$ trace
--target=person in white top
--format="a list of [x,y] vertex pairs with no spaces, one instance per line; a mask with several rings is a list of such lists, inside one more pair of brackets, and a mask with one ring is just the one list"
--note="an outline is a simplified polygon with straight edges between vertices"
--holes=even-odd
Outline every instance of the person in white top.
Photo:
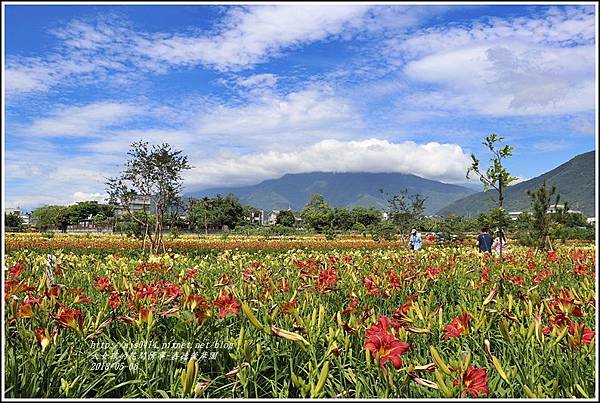
[[493,242],[492,247],[496,253],[500,253],[502,251],[506,251],[507,247],[507,241],[504,234],[502,230],[498,228],[496,231],[496,236]]

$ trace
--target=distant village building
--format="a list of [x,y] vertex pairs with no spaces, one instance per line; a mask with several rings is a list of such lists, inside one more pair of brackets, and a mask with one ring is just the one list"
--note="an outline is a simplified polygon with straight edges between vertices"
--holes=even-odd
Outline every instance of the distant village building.
[[510,219],[514,221],[517,220],[518,216],[522,214],[522,211],[511,211],[507,213],[509,215]]
[[[129,211],[133,214],[137,212],[145,210],[150,213],[150,209],[151,205],[150,198],[146,196],[140,196],[133,199],[129,205]],[[127,212],[126,206],[119,205],[115,207],[115,211],[114,213],[116,217],[121,216]]]
[[250,216],[245,216],[244,219],[252,224],[256,224],[261,225],[264,223],[264,210],[260,210],[256,212],[253,212],[255,211],[250,212]]
[[276,224],[278,215],[280,214],[280,210],[272,210],[269,214],[267,218],[267,225],[272,225]]
[[[564,206],[563,204],[559,204],[555,206],[551,206],[547,211],[547,213],[555,213],[559,210],[565,207]],[[517,220],[518,216],[524,212],[521,211],[511,211],[507,213],[512,220]],[[581,212],[582,211],[569,209],[570,210],[567,210],[568,213],[581,214],[585,216],[586,215]],[[527,214],[531,215],[532,213],[528,211]],[[589,223],[589,218],[588,221]]]
[[113,226],[109,224],[110,225],[96,225],[94,224],[92,215],[91,214],[85,219],[79,220],[77,225],[68,225],[66,231],[68,233],[113,233]]
[[23,226],[29,226],[31,223],[31,213],[24,213],[20,207],[13,208],[9,207],[6,207],[4,211],[6,215],[16,215],[20,217],[23,223]]
[[[547,213],[554,213],[564,208],[564,205],[560,204],[555,205],[557,206],[551,206],[547,211]],[[584,214],[581,212],[582,211],[569,209],[569,210],[566,211],[569,213],[580,214]]]

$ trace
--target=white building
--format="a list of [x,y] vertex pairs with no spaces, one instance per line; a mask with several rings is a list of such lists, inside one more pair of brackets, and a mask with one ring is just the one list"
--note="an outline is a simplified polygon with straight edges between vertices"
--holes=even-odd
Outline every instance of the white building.
[[[146,196],[138,196],[131,201],[129,205],[129,210],[132,214],[137,212],[146,210],[149,214],[151,205],[150,198]],[[123,206],[116,206],[115,211],[115,216],[121,216],[128,210]]]
[[262,225],[264,221],[264,210],[260,210],[256,212],[252,211],[249,217],[247,216],[244,217],[245,220],[248,221],[253,224],[257,224]]
[[278,215],[280,214],[280,210],[272,210],[267,217],[267,225],[272,225],[276,224]]
[[523,211],[512,211],[507,213],[509,215],[510,219],[514,221],[517,220],[518,216],[523,213],[521,212]]
[[[563,204],[559,204],[555,206],[551,206],[547,211],[547,213],[554,213],[558,210],[560,210],[564,208],[564,206]],[[569,209],[570,210],[567,210],[568,213],[583,214],[582,211]]]

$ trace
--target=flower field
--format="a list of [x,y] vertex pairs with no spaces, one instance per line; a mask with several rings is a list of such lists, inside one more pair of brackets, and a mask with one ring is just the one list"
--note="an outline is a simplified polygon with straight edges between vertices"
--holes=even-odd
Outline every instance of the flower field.
[[5,277],[5,385],[7,397],[119,397],[136,398],[199,397],[218,398],[270,397],[411,398],[462,397],[595,397],[595,247],[564,246],[548,254],[513,246],[503,261],[465,248],[429,247],[415,253],[389,245],[359,245],[343,240],[273,248],[226,248],[194,254],[181,253],[180,248],[144,261],[133,254],[94,247],[94,253],[74,253],[64,242],[78,242],[82,248],[86,239],[66,240],[59,237],[45,240],[56,248],[54,261],[24,238],[6,240]]

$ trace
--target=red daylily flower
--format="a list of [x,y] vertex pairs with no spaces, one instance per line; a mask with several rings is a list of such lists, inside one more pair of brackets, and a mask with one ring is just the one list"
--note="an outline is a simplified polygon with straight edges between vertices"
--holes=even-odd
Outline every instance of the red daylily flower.
[[483,268],[480,272],[480,279],[483,281],[488,282],[490,281],[490,277],[489,274],[491,270],[490,268]]
[[575,336],[571,340],[571,346],[577,351],[580,347],[580,341],[586,345],[590,345],[592,341],[595,336],[595,332],[588,328],[583,324],[576,325],[572,322],[570,322],[568,331],[570,335]]
[[324,270],[319,273],[318,278],[318,282],[316,288],[321,291],[325,290],[329,290],[333,288],[337,285],[337,269],[327,269],[329,270]]
[[26,304],[29,304],[33,306],[38,306],[41,300],[41,297],[33,297],[29,295],[28,295],[24,298],[23,302]]
[[202,297],[198,295],[194,294],[191,294],[185,298],[185,305],[189,305],[190,310],[193,311],[197,308],[199,308],[204,309],[208,307],[206,300]]
[[284,304],[282,310],[284,314],[288,314],[293,312],[297,307],[297,303],[295,299],[292,300]]
[[12,294],[16,295],[22,292],[26,292],[33,291],[37,288],[30,286],[27,280],[19,280],[21,281],[13,280],[5,280],[4,284],[5,290],[5,299],[7,302],[11,295]]
[[25,268],[22,263],[19,262],[9,268],[9,274],[13,277],[20,277],[23,272],[24,272]]
[[58,325],[66,328],[70,328],[76,330],[82,330],[83,326],[83,317],[81,311],[64,306],[59,309],[59,313],[54,318],[58,324]]
[[153,312],[157,309],[153,306],[149,308],[140,308],[138,316],[140,320],[144,322],[148,322],[149,318],[150,312]]
[[365,349],[371,351],[372,355],[375,358],[379,354],[380,365],[384,366],[390,361],[396,369],[402,368],[402,360],[401,355],[405,353],[410,347],[409,343],[399,341],[396,337],[381,331],[367,335],[367,340],[364,345]]
[[[488,377],[486,368],[479,368],[469,367],[464,373],[462,377],[462,384],[465,388],[468,393],[473,397],[478,397],[479,394],[488,395],[489,391],[488,386]],[[459,382],[459,378],[454,381],[455,387]]]
[[91,305],[93,303],[88,297],[80,295],[77,295],[74,300],[74,303],[86,303]]
[[533,282],[536,284],[540,284],[542,280],[543,280],[551,276],[552,274],[552,272],[546,269],[544,269],[541,273],[537,275],[533,278]]
[[229,311],[236,316],[240,316],[238,315],[238,308],[242,305],[234,299],[232,295],[228,294],[222,294],[220,298],[214,301],[215,306],[216,306],[220,309],[219,318],[224,318]]
[[188,269],[186,272],[186,278],[190,279],[196,276],[198,272],[198,270],[196,269]]
[[353,297],[350,303],[347,307],[346,306],[342,312],[343,313],[349,313],[354,311],[358,305],[359,303],[358,299],[354,298]]
[[444,327],[445,339],[446,341],[450,338],[458,337],[466,333],[468,327],[468,323],[473,319],[471,315],[464,311],[459,318],[454,318],[451,323]]
[[285,279],[280,279],[278,282],[279,287],[282,292],[286,292],[289,291],[289,282]]
[[557,260],[558,258],[558,257],[555,251],[548,251],[547,254],[547,259],[549,262],[553,262]]
[[37,327],[34,332],[36,340],[40,343],[43,348],[45,348],[50,344],[52,340],[57,334],[57,330],[55,329],[54,329],[51,334],[47,328]]
[[400,278],[394,272],[390,272],[388,277],[390,286],[393,289],[401,289],[401,287]]
[[508,278],[508,280],[514,284],[520,285],[525,283],[525,280],[522,278],[518,276],[513,276]]
[[25,303],[21,305],[20,306],[18,310],[18,317],[23,319],[27,318],[31,318],[35,316],[32,310],[32,305],[28,303]]
[[589,270],[587,266],[580,264],[576,264],[574,270],[576,274],[581,275],[585,275],[589,273]]
[[376,323],[369,328],[364,331],[367,337],[374,334],[381,333],[389,333],[390,327],[398,329],[401,325],[397,322],[391,320],[385,316],[381,316]]
[[112,308],[115,309],[120,306],[122,305],[122,303],[120,299],[120,295],[119,292],[115,291],[112,291],[109,298],[109,303]]
[[430,268],[427,268],[424,274],[424,277],[427,279],[432,279],[436,278],[441,272],[443,270],[440,268],[432,267],[428,267]]
[[379,288],[375,283],[372,276],[368,275],[370,276],[365,277],[363,281],[364,285],[367,290],[368,293],[372,295],[377,295],[381,292]]
[[110,285],[110,277],[108,276],[102,276],[104,277],[99,277],[95,279],[96,287],[97,287],[99,291],[110,291],[111,286]]

